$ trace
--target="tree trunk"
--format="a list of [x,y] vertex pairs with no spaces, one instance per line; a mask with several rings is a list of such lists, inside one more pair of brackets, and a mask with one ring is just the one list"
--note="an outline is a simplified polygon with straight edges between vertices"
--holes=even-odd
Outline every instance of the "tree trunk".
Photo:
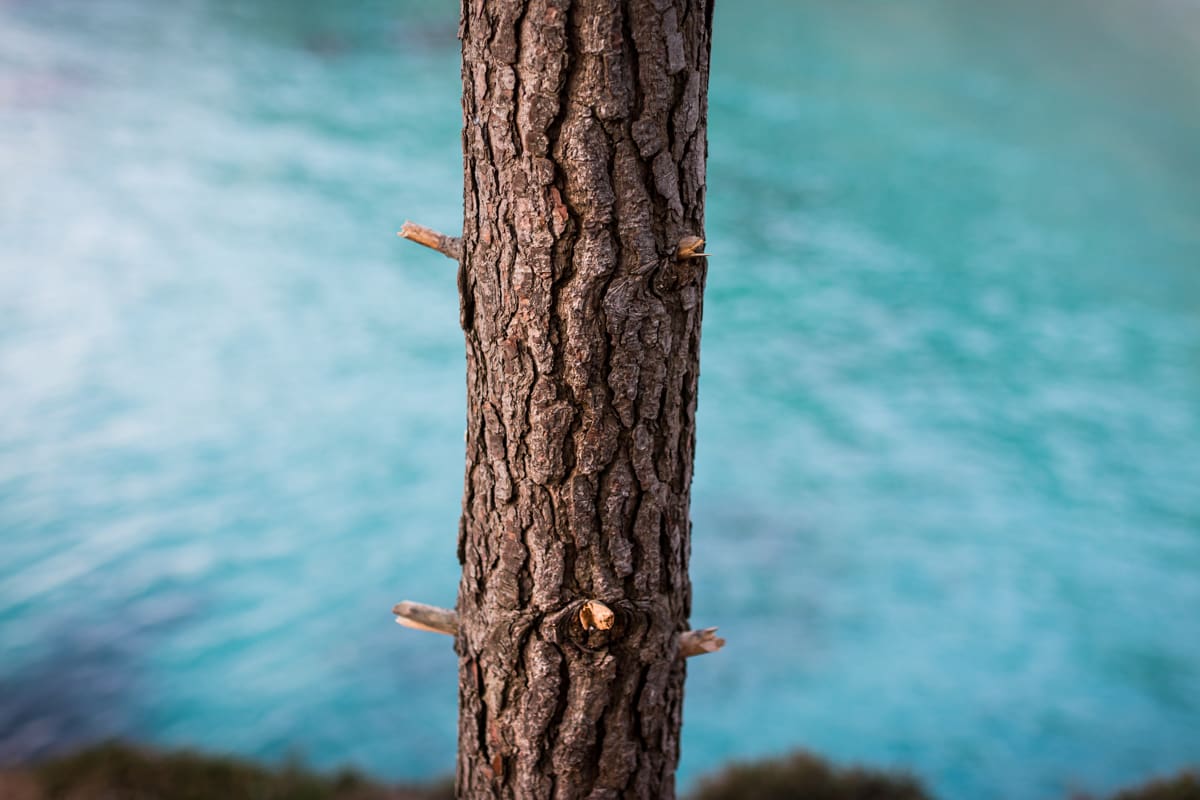
[[705,260],[692,255],[703,228],[711,0],[462,0],[465,207],[459,278],[467,358],[468,412],[465,489],[458,550],[463,569],[457,604],[460,704],[457,777],[459,798],[672,798],[678,758],[685,665],[678,646],[689,617],[690,492]]

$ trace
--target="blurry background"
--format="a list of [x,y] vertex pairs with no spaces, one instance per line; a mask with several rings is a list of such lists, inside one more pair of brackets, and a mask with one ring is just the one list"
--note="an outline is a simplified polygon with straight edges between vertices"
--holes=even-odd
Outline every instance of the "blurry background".
[[[685,783],[731,758],[809,747],[827,757],[911,768],[945,798],[1054,798],[1073,788],[1103,790],[1196,761],[1200,743],[1200,5],[1168,0],[741,2],[718,2],[711,93],[707,294],[694,511],[695,623],[722,626],[728,649],[690,663],[681,776]],[[403,597],[452,606],[463,457],[464,363],[452,264],[393,235],[405,217],[457,232],[462,211],[455,3],[189,0],[0,0],[0,763],[19,762],[109,736],[273,759],[297,753],[319,767],[351,763],[386,778],[437,776],[453,769],[456,664],[449,640],[398,630],[388,610]]]

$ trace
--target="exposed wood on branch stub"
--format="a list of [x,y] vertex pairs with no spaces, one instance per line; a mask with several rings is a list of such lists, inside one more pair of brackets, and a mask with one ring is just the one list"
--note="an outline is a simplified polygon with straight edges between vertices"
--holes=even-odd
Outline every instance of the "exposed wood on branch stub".
[[462,248],[461,239],[448,236],[430,228],[406,220],[397,235],[437,251],[456,261],[461,260]]
[[614,626],[615,616],[612,610],[600,601],[587,600],[581,608],[579,617],[580,623],[585,631],[595,629],[602,630],[609,630]]
[[716,636],[717,627],[688,631],[680,635],[680,653],[684,658],[719,651],[725,644],[726,639]]
[[[452,610],[409,601],[403,601],[392,607],[397,623],[410,628],[454,636],[458,629],[457,613]],[[680,656],[690,657],[718,651],[725,645],[725,639],[716,636],[717,627],[686,631],[680,635],[679,643]],[[587,630],[590,626],[605,631],[613,626],[615,616],[612,610],[598,601],[587,601],[580,612],[580,623]]]
[[393,613],[397,617],[396,622],[410,628],[451,635],[456,635],[458,626],[457,615],[453,610],[407,601],[403,601],[393,606]]
[[710,256],[710,254],[701,252],[705,240],[698,236],[690,235],[682,238],[677,246],[676,257],[681,260]]

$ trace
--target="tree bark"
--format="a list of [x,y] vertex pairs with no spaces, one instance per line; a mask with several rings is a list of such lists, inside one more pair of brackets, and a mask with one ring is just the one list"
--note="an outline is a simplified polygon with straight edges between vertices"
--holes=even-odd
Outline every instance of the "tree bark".
[[678,646],[689,617],[690,494],[705,259],[694,254],[703,226],[711,0],[462,0],[465,207],[459,279],[467,358],[468,414],[465,489],[458,548],[463,570],[457,603],[460,707],[457,776],[459,798],[672,798],[678,758],[685,665]]

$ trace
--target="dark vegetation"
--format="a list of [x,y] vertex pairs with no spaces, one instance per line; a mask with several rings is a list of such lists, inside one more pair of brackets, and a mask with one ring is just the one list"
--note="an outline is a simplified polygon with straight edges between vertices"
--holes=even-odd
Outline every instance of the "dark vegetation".
[[453,787],[449,781],[417,787],[386,786],[347,769],[331,776],[320,775],[293,764],[273,768],[238,759],[187,752],[158,753],[117,743],[105,743],[16,772],[0,773],[0,800],[454,800]]
[[[158,753],[115,743],[106,743],[20,770],[0,772],[0,799],[12,800],[454,800],[454,790],[449,780],[422,786],[387,786],[349,770],[323,776],[293,764],[272,768],[237,759],[184,752]],[[734,764],[700,782],[688,800],[932,800],[932,796],[911,776],[858,767],[841,768],[803,752],[772,759]],[[1200,777],[1194,772],[1186,772],[1113,794],[1108,800],[1200,800]],[[1073,800],[1100,800],[1083,794]]]
[[1125,790],[1115,795],[1111,800],[1195,800],[1200,797],[1200,775],[1193,771],[1188,771],[1173,777],[1152,781],[1141,787]]
[[787,756],[752,762],[731,764],[722,771],[701,781],[691,800],[831,800],[933,800],[913,777],[903,774],[885,772],[862,768],[838,768],[811,754],[799,752]]

